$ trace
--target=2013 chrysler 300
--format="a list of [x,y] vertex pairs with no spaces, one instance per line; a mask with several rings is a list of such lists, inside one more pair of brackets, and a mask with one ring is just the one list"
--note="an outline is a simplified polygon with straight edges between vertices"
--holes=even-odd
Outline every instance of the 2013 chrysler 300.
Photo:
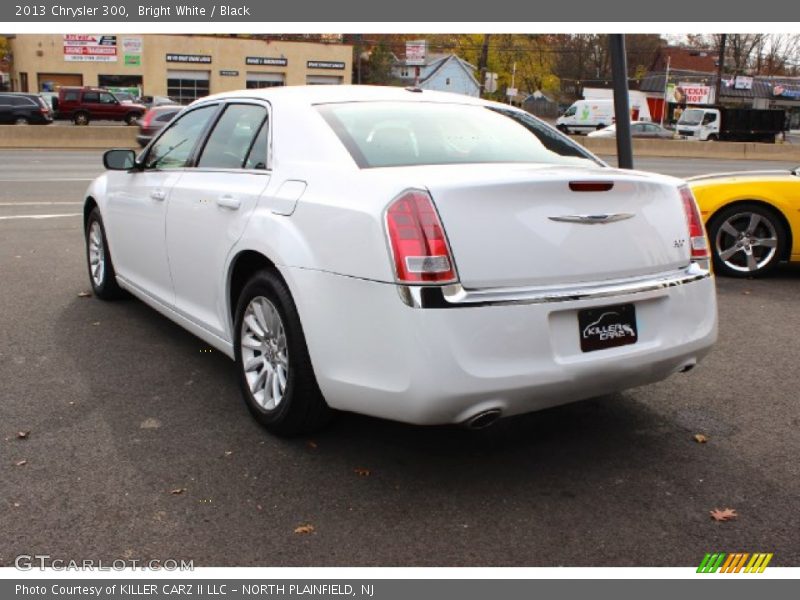
[[465,97],[413,89],[321,86],[250,90],[207,97],[192,104],[137,157],[129,150],[111,150],[103,158],[108,171],[90,185],[84,203],[89,275],[96,296],[108,300],[127,290],[236,361],[244,399],[256,419],[277,434],[294,434],[322,426],[333,408],[419,424],[460,423],[482,426],[500,416],[517,414],[653,382],[693,366],[708,352],[717,335],[717,313],[706,238],[691,191],[676,178],[613,169],[547,125],[515,108]]

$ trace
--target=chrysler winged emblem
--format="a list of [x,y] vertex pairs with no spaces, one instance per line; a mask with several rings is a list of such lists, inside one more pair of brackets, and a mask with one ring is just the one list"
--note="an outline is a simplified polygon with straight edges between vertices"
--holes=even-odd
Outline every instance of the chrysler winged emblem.
[[632,218],[635,215],[631,213],[602,213],[598,214],[576,215],[568,215],[552,216],[548,217],[551,221],[585,224],[606,224],[620,221]]

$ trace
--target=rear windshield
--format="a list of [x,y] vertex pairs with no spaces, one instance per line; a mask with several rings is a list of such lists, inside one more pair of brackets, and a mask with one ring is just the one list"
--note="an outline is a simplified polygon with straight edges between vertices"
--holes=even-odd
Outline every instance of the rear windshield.
[[471,105],[418,102],[356,102],[321,105],[317,108],[345,146],[360,168],[473,163],[505,163],[512,162],[560,164],[601,164],[578,145],[525,113],[514,110]]

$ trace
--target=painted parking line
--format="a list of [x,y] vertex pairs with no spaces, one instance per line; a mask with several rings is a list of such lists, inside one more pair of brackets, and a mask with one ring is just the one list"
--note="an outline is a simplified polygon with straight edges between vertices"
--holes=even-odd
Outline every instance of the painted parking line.
[[0,220],[27,219],[47,219],[54,218],[71,217],[82,216],[82,213],[70,213],[68,214],[58,214],[36,215],[22,215],[4,216],[0,216]]

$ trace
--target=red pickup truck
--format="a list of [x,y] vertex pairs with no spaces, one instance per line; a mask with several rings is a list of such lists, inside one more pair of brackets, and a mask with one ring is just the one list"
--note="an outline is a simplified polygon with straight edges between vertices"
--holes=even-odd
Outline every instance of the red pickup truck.
[[130,125],[134,125],[139,118],[145,113],[146,109],[143,105],[120,101],[112,92],[101,88],[83,87],[62,87],[59,91],[57,100],[54,106],[55,115],[57,119],[70,119],[77,125],[88,125],[91,120],[108,120],[123,121]]

